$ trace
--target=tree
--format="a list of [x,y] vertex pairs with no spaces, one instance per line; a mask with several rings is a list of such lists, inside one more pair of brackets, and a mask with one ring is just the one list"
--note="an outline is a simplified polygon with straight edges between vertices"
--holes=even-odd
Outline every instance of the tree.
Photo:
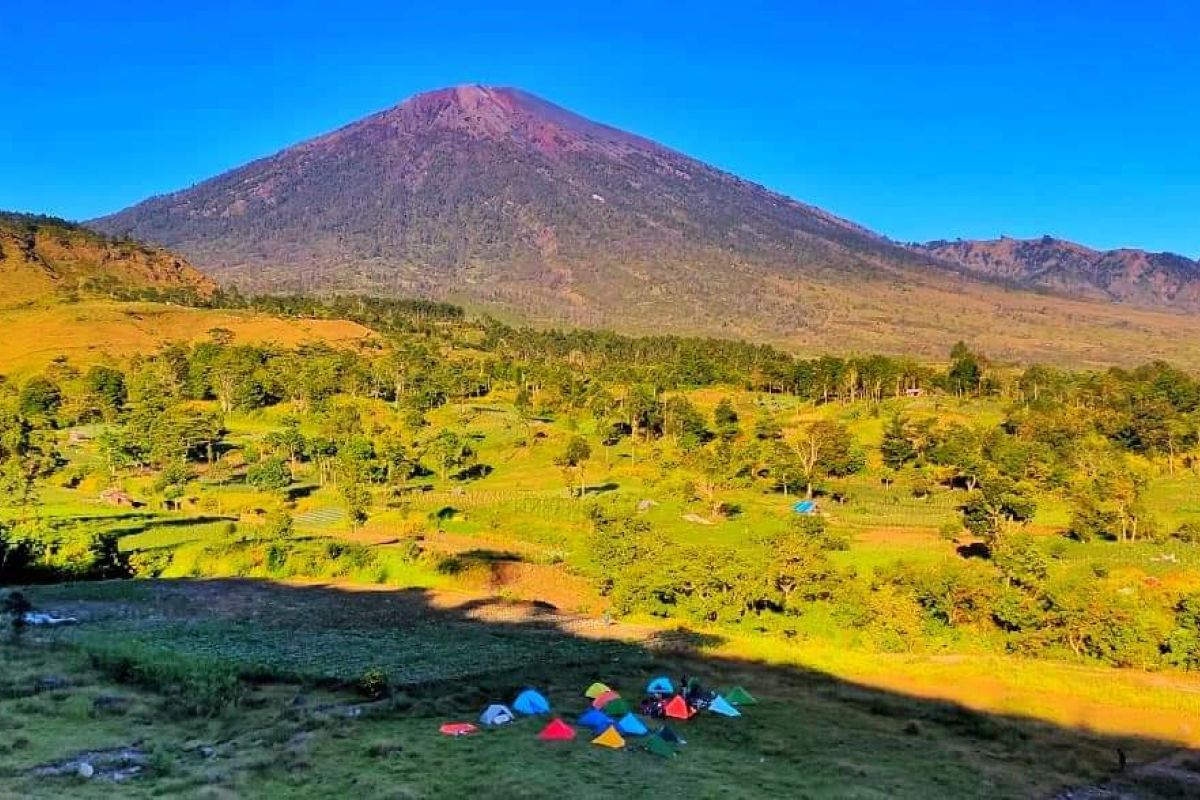
[[351,524],[352,531],[356,531],[367,521],[371,503],[371,495],[369,489],[359,476],[352,473],[343,476],[338,485],[338,489]]
[[110,422],[115,420],[123,408],[127,400],[127,392],[124,373],[119,370],[101,365],[96,365],[89,369],[84,378],[85,389],[88,394],[90,409],[105,420]]
[[917,452],[909,438],[905,419],[898,415],[892,417],[885,426],[881,448],[881,454],[884,465],[891,469],[898,470],[906,464],[916,459]]
[[19,398],[19,409],[21,414],[27,417],[35,417],[42,418],[51,417],[56,413],[62,402],[62,394],[59,386],[44,376],[34,376],[28,380],[22,388]]
[[983,382],[986,363],[983,358],[969,349],[964,342],[960,341],[953,346],[950,355],[952,363],[946,375],[947,388],[956,395],[973,394],[979,394]]
[[771,441],[767,447],[764,463],[767,472],[772,479],[775,486],[782,490],[786,497],[792,490],[798,487],[799,482],[804,474],[804,469],[800,462],[800,457],[796,450],[784,441]]
[[798,462],[805,481],[806,497],[812,497],[815,483],[824,477],[849,475],[860,470],[864,462],[862,454],[855,448],[853,438],[848,429],[840,423],[828,420],[819,420],[809,424],[804,430],[797,446]]
[[578,497],[582,499],[585,495],[586,485],[584,479],[584,472],[585,466],[591,455],[590,445],[584,437],[576,435],[569,439],[563,451],[554,459],[554,463],[564,471],[570,487],[573,478],[578,480]]
[[740,431],[738,415],[731,402],[728,398],[722,398],[714,409],[714,425],[719,436],[727,442],[737,437]]
[[936,441],[930,449],[929,456],[930,462],[936,465],[952,468],[954,472],[954,478],[962,482],[968,491],[973,491],[985,469],[981,437],[969,427],[956,423],[952,423],[937,433]]
[[783,434],[781,427],[776,418],[764,409],[760,409],[756,417],[753,432],[755,439],[762,441],[777,440],[782,438]]
[[291,470],[285,460],[276,456],[262,460],[250,466],[247,471],[246,482],[250,485],[262,491],[276,491],[284,489],[291,484],[292,480]]
[[779,606],[786,609],[798,601],[830,600],[845,579],[845,575],[828,556],[829,545],[824,520],[819,517],[797,517],[792,520],[786,530],[760,539],[759,543],[769,558],[764,577],[771,590],[779,595]]
[[428,443],[426,450],[438,470],[442,480],[446,480],[451,470],[458,469],[466,466],[474,456],[474,452],[464,439],[451,430],[447,429],[442,431]]
[[974,534],[985,539],[990,547],[1003,538],[1013,528],[1031,520],[1036,511],[1036,503],[1026,488],[999,473],[989,472],[980,483],[980,491],[975,493],[961,508],[964,526]]
[[712,439],[712,434],[708,431],[703,417],[685,396],[676,395],[669,398],[663,405],[662,418],[662,429],[665,434],[674,437],[679,448],[685,453],[692,452]]

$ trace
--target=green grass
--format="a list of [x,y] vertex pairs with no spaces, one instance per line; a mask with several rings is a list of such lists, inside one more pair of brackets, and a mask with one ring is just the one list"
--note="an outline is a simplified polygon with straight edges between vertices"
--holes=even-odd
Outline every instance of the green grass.
[[[83,625],[0,647],[7,668],[0,678],[0,778],[21,797],[100,796],[111,788],[74,778],[32,778],[29,769],[86,750],[141,742],[150,763],[145,774],[120,787],[123,796],[191,795],[202,788],[249,797],[322,797],[350,791],[359,796],[435,797],[450,793],[529,797],[685,796],[690,797],[1026,797],[1101,778],[1112,768],[1112,748],[1119,743],[1136,759],[1156,757],[1163,747],[905,696],[839,680],[800,665],[776,666],[617,642],[580,639],[550,619],[476,619],[477,610],[431,608],[418,593],[346,593],[245,583],[144,583],[46,587],[31,591],[37,602],[65,607],[85,602],[93,617]],[[636,750],[610,751],[579,740],[559,745],[537,741],[538,719],[459,740],[436,734],[442,721],[472,719],[487,702],[510,700],[525,684],[537,685],[568,720],[584,709],[583,687],[599,678],[634,696],[650,675],[696,674],[710,686],[744,684],[762,701],[735,721],[707,715],[679,725],[689,742],[676,760],[659,760]],[[369,668],[383,668],[397,687],[394,698],[348,716],[361,700],[347,690]],[[194,700],[211,695],[212,678],[228,668],[249,679],[215,716]],[[128,698],[127,708],[115,714],[95,712],[92,702],[102,693]],[[66,677],[69,687],[35,695],[27,689],[47,673]],[[752,658],[757,652],[743,643],[735,647]],[[131,596],[115,588],[138,586]]]

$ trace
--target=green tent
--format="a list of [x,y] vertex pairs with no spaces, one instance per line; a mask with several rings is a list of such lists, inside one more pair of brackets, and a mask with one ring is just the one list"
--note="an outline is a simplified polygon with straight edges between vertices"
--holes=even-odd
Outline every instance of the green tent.
[[736,686],[724,694],[730,704],[737,706],[744,705],[753,705],[758,702],[750,693],[740,686]]
[[616,720],[632,711],[630,704],[625,700],[621,698],[615,698],[602,707],[603,713]]
[[646,741],[645,750],[651,754],[656,756],[670,758],[676,756],[677,751],[674,746],[658,736],[652,736]]

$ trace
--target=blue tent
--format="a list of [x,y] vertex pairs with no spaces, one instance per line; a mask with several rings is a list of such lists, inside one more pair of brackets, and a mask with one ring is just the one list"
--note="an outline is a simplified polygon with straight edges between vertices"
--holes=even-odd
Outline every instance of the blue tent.
[[812,514],[816,512],[816,501],[812,500],[805,500],[795,503],[792,508],[794,512],[802,514]]
[[577,724],[581,726],[590,728],[600,733],[614,724],[614,720],[598,709],[590,708],[577,719]]
[[639,736],[645,735],[649,733],[647,726],[636,716],[632,713],[628,713],[615,724],[619,732],[626,735]]
[[527,715],[533,715],[547,713],[550,711],[550,705],[546,698],[535,690],[531,689],[526,689],[520,693],[511,706],[516,712]]
[[652,694],[673,695],[675,691],[671,680],[665,676],[659,676],[651,680],[646,687],[646,694]]
[[729,717],[738,717],[742,714],[722,696],[718,694],[708,706],[708,711],[721,715]]

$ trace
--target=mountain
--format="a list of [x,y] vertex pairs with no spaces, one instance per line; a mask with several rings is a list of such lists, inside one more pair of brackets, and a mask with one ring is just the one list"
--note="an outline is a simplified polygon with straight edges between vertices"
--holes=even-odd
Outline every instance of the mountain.
[[1002,280],[1021,287],[1047,289],[1067,294],[1133,304],[1148,307],[1169,307],[1192,312],[1200,311],[1200,263],[1172,253],[1152,253],[1135,249],[1099,251],[1071,242],[1047,236],[1038,239],[1024,240],[1008,238],[986,241],[937,241],[915,246],[922,252],[951,262],[984,277]]
[[614,328],[631,333],[669,332],[750,338],[808,350],[873,350],[941,357],[962,338],[998,357],[1091,363],[1170,355],[1186,340],[1176,329],[1193,324],[1174,315],[1160,317],[1023,291],[932,251],[906,247],[811,205],[801,203],[638,136],[591,121],[517,89],[463,86],[421,94],[357,122],[169,195],[159,196],[89,224],[100,231],[146,239],[179,251],[220,281],[253,291],[338,291],[431,297],[534,323]]
[[160,248],[146,246],[132,241],[111,239],[81,226],[51,217],[0,212],[0,305],[11,305],[36,300],[83,295],[129,294],[150,290],[161,293],[182,292],[205,295],[215,291],[216,284],[178,256]]
[[539,316],[574,310],[583,315],[618,308],[623,303],[661,305],[660,300],[699,302],[698,292],[737,291],[750,272],[781,276],[871,274],[895,265],[928,261],[861,227],[718,170],[642,138],[590,121],[520,90],[466,86],[420,94],[395,107],[174,194],[155,198],[90,224],[101,231],[135,235],[182,251],[221,279],[259,290],[346,289],[443,296],[498,303]]

